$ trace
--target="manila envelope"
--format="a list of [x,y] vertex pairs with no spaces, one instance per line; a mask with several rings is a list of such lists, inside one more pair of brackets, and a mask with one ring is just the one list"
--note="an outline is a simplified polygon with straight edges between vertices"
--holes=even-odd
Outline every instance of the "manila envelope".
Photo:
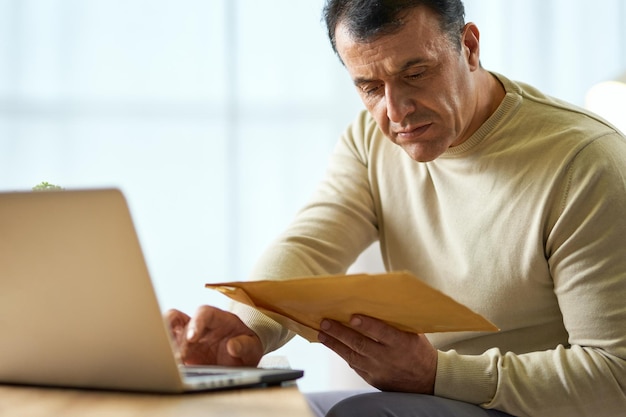
[[431,287],[408,272],[392,272],[381,274],[365,274],[320,276],[297,278],[285,280],[270,280],[206,284],[206,287],[219,291],[234,300],[248,305],[258,310],[311,342],[316,342],[322,319],[327,318],[347,324],[353,314],[367,315],[381,320],[401,330],[416,333],[450,332],[457,331],[498,331],[497,327],[483,317],[439,291]]

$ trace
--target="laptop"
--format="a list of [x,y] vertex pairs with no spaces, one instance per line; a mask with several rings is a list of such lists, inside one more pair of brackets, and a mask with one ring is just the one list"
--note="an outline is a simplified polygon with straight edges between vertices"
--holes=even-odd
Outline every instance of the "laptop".
[[119,189],[20,192],[0,193],[0,367],[0,383],[166,393],[271,385],[294,380],[304,375],[302,370],[206,366],[193,368],[190,373],[177,359],[168,327],[164,321],[125,198]]

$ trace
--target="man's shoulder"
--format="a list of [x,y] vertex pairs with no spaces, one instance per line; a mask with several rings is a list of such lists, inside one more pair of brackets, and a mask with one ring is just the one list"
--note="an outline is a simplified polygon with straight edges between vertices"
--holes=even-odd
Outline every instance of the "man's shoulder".
[[519,124],[512,124],[516,126],[522,126],[525,130],[537,132],[550,136],[555,135],[568,138],[576,141],[582,139],[592,140],[598,137],[609,135],[623,135],[619,130],[601,117],[586,109],[547,94],[532,85],[518,81],[513,81],[497,73],[493,73],[503,84],[508,94],[517,96],[519,104],[516,114]]

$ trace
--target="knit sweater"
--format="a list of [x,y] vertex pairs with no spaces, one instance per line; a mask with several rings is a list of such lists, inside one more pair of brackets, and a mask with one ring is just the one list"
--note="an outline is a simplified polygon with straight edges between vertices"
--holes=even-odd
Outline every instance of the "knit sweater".
[[[465,401],[519,416],[623,416],[626,405],[626,138],[607,122],[576,107],[547,96],[529,86],[495,74],[508,93],[494,114],[463,144],[450,148],[433,162],[419,163],[409,158],[402,149],[385,138],[370,115],[364,111],[345,132],[332,155],[326,178],[286,231],[267,250],[253,271],[252,279],[287,279],[293,276],[344,273],[359,254],[375,240],[379,240],[385,267],[389,270],[406,270],[488,318],[502,330],[496,333],[462,332],[426,335],[438,350],[435,395]],[[234,310],[260,335],[267,352],[278,347],[291,337],[291,333],[252,309],[239,306]]]

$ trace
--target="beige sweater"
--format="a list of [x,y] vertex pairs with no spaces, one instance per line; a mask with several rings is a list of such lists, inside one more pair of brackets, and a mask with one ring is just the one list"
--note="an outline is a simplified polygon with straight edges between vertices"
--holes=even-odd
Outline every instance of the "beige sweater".
[[[533,88],[498,75],[508,93],[499,108],[471,138],[430,163],[416,163],[381,134],[371,116],[364,111],[341,138],[330,162],[328,173],[311,200],[286,231],[266,252],[253,272],[252,279],[285,279],[294,276],[343,273],[359,254],[376,239],[380,240],[382,254],[387,270],[407,270],[490,319],[502,330],[497,333],[441,333],[428,336],[439,352],[435,394],[498,409],[517,416],[626,416],[626,143],[626,139],[605,122],[579,109],[548,97]],[[235,310],[260,336],[269,352],[290,339],[290,333],[251,309],[239,307]]]

